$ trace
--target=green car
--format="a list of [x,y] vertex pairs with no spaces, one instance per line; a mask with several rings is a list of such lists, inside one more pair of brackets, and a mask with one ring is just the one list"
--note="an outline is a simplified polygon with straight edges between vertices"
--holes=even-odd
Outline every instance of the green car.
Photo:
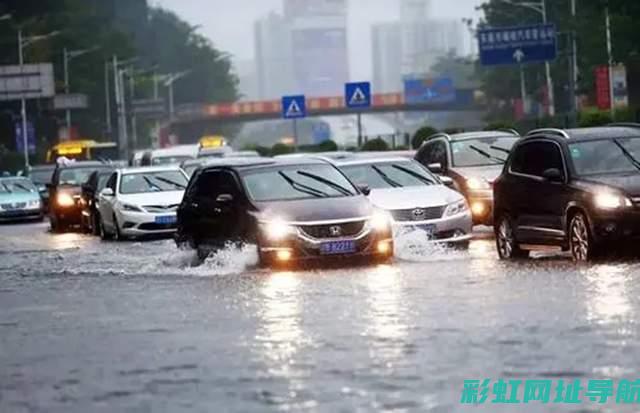
[[28,219],[43,220],[43,212],[41,198],[37,189],[30,179],[22,177],[4,177],[0,179],[0,221],[24,220]]

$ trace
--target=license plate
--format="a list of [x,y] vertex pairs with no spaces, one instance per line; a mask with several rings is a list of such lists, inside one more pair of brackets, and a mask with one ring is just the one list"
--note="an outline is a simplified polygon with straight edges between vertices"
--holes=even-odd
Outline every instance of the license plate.
[[346,240],[344,241],[337,241],[322,243],[320,246],[320,253],[324,255],[343,254],[354,253],[356,250],[356,245],[355,241]]
[[160,224],[173,224],[177,222],[177,217],[174,215],[169,215],[167,216],[159,216],[155,217],[155,223]]
[[425,232],[429,237],[433,236],[434,232],[435,233],[436,226],[432,224],[424,224],[422,225],[418,225],[414,226],[414,228]]

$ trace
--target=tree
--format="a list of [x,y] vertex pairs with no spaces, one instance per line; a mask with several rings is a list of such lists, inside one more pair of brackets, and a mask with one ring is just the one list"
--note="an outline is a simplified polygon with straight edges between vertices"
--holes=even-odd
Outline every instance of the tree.
[[387,151],[390,149],[388,144],[387,143],[387,142],[380,138],[375,138],[377,139],[370,140],[368,141],[362,146],[361,151]]
[[271,155],[274,156],[288,154],[295,152],[295,148],[291,146],[281,143],[277,143],[272,146],[271,151]]
[[414,149],[418,149],[427,138],[439,132],[438,130],[432,127],[428,126],[423,126],[417,130],[413,137],[411,141],[411,147]]

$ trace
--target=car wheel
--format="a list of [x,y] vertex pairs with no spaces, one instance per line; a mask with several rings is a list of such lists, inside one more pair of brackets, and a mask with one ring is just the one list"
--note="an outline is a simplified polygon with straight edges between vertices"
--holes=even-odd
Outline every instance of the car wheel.
[[574,261],[579,262],[586,262],[596,257],[597,249],[589,228],[587,217],[582,213],[578,213],[570,220],[569,233],[569,249]]
[[116,241],[120,241],[124,240],[124,237],[122,235],[119,224],[115,215],[115,213],[113,217],[114,229],[114,240]]
[[499,218],[495,227],[495,235],[497,248],[499,257],[504,260],[520,258],[527,258],[529,255],[529,251],[521,249],[515,237],[511,220],[507,214]]
[[92,216],[91,233],[96,236],[100,235],[100,229],[101,221],[100,216],[98,212],[95,212]]
[[99,234],[101,239],[104,240],[110,240],[112,237],[112,235],[107,231],[103,221],[104,220],[100,219],[99,226]]

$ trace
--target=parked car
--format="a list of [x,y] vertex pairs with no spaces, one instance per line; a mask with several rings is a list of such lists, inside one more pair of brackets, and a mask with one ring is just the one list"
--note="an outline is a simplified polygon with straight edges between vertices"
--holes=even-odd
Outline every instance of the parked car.
[[462,247],[467,246],[472,234],[472,218],[465,198],[458,192],[447,187],[434,175],[415,160],[399,157],[391,157],[371,158],[367,157],[333,162],[350,180],[360,187],[368,188],[368,197],[374,206],[388,212],[395,228],[401,231],[418,229],[424,232],[428,240],[443,243],[454,243]]
[[104,188],[99,195],[98,209],[100,217],[100,231],[101,238],[106,239],[114,238],[120,240],[127,238],[154,235],[170,234],[176,231],[176,210],[182,199],[188,180],[186,175],[178,166],[165,166],[161,167],[147,167],[117,170],[111,174]]
[[192,178],[178,210],[178,231],[176,238],[178,245],[188,245],[197,249],[202,257],[212,250],[223,247],[229,242],[248,242],[257,244],[260,261],[263,265],[285,265],[289,263],[321,258],[364,258],[371,261],[386,260],[393,255],[393,242],[389,220],[384,213],[375,211],[364,195],[334,166],[324,161],[310,158],[271,159],[231,158],[224,164],[206,165],[200,168]]
[[87,161],[75,162],[61,163],[56,167],[50,184],[48,184],[49,198],[49,214],[50,224],[52,231],[63,231],[72,225],[79,225],[81,222],[81,212],[83,207],[80,201],[81,197],[82,186],[93,172],[99,170],[111,169],[111,165],[95,161]]
[[37,188],[41,196],[43,207],[44,212],[48,212],[49,196],[47,184],[51,183],[53,174],[55,170],[56,166],[55,164],[44,164],[42,165],[37,165],[30,168],[28,172],[28,176]]
[[93,172],[89,177],[86,183],[82,184],[80,203],[82,207],[81,216],[81,226],[84,231],[95,235],[99,235],[100,227],[100,215],[98,209],[98,198],[100,193],[106,186],[108,180],[114,171],[111,169],[102,169]]
[[570,251],[575,261],[585,261],[596,257],[603,248],[617,242],[633,243],[640,237],[640,126],[615,126],[564,130],[548,129],[532,131],[514,146],[504,171],[495,184],[495,230],[498,253],[502,259],[527,257],[531,248],[538,246],[558,246]]
[[512,147],[520,137],[515,131],[489,131],[485,132],[469,132],[450,135],[443,133],[439,133],[427,138],[417,152],[415,159],[436,174],[446,176],[454,180],[454,188],[465,196],[472,212],[474,224],[491,225],[493,217],[493,195],[492,188],[493,182],[500,174]]
[[5,221],[31,219],[39,220],[43,220],[43,212],[41,198],[37,188],[27,177],[2,177],[0,180],[0,221]]

